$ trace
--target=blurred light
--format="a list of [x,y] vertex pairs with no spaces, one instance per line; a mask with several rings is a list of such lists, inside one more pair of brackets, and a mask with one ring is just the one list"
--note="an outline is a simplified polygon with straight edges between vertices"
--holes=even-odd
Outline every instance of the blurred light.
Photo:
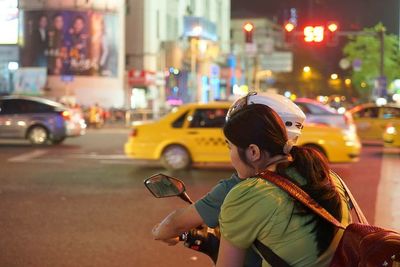
[[386,133],[389,134],[395,134],[396,132],[396,131],[395,127],[391,126],[390,126],[386,128]]
[[331,32],[335,32],[338,28],[337,24],[335,23],[330,23],[328,26],[328,30]]
[[345,78],[345,83],[348,87],[351,83],[351,79],[347,78],[346,80]]
[[294,30],[295,26],[293,23],[289,22],[287,23],[286,23],[284,27],[287,32],[290,32]]
[[198,45],[198,49],[199,49],[201,53],[205,53],[207,50],[207,42],[204,40],[199,40]]
[[364,88],[368,85],[364,82],[361,82],[361,87]]
[[178,75],[180,71],[178,71],[180,70],[176,68],[175,67],[173,71],[174,75]]
[[378,106],[382,106],[387,104],[387,100],[384,98],[377,98],[376,101],[376,105]]
[[11,122],[12,121],[9,120],[5,121],[5,125],[8,126],[12,125],[11,124]]
[[395,81],[394,79],[394,83],[393,81],[395,88],[400,88],[400,79],[396,79]]
[[284,94],[285,97],[290,98],[291,94],[291,92],[289,91],[285,91]]
[[314,32],[314,27],[310,26],[306,26],[308,27],[305,27],[303,31],[304,35],[304,38],[305,42],[310,42],[314,41],[314,35],[313,30]]
[[8,68],[10,71],[14,71],[18,69],[19,67],[19,66],[18,62],[12,62],[14,61],[8,63]]
[[309,66],[305,66],[304,68],[303,66],[303,72],[306,72],[307,73],[311,71],[311,68]]
[[169,69],[170,74],[171,73],[173,73],[175,68],[171,67]]
[[292,94],[290,97],[291,100],[294,101],[296,100],[297,96],[296,94]]
[[25,126],[26,124],[26,122],[24,121],[18,121],[17,124],[19,126]]
[[339,103],[341,100],[339,96],[336,96],[334,99],[335,102]]
[[340,114],[344,114],[346,112],[346,108],[344,107],[339,107],[337,110],[338,113]]
[[232,90],[233,88],[233,94],[238,95],[240,91],[239,92],[240,89],[238,85],[236,84],[234,84]]
[[400,94],[394,94],[392,97],[393,101],[398,102],[400,99]]
[[244,96],[245,95],[249,92],[249,87],[246,85],[242,85],[240,86],[240,90]]
[[195,36],[200,36],[200,35],[202,32],[202,27],[199,25],[197,25],[193,27],[193,32]]
[[330,76],[332,80],[334,80],[338,79],[338,75],[336,73],[332,73],[334,74],[330,74],[332,75]]
[[173,86],[173,92],[176,93],[180,90],[179,89],[176,85],[174,88]]
[[246,32],[250,32],[253,31],[254,27],[254,25],[252,23],[248,22],[244,24],[243,28]]

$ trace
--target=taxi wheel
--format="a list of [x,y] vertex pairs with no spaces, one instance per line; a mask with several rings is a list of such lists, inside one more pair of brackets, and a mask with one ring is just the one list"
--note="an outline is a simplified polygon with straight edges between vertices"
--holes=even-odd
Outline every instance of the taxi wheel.
[[188,168],[190,166],[191,160],[190,156],[188,152],[184,147],[177,145],[171,145],[166,148],[163,152],[161,158],[161,162],[165,168],[172,170],[180,170]]

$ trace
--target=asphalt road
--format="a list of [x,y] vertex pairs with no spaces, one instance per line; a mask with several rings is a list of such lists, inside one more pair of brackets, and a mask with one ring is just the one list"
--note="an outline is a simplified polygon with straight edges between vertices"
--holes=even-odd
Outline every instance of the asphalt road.
[[[127,129],[102,129],[88,131],[87,135],[78,138],[70,139],[60,146],[32,147],[25,142],[0,141],[0,266],[105,266],[109,267],[134,266],[140,267],[149,266],[213,266],[207,257],[185,248],[181,244],[171,248],[152,240],[150,233],[152,227],[173,209],[187,205],[178,198],[156,199],[143,187],[143,179],[155,173],[162,172],[180,178],[185,182],[189,195],[194,199],[201,197],[220,179],[229,177],[232,171],[228,169],[215,169],[203,168],[177,173],[170,173],[157,166],[145,166],[141,163],[134,164],[123,155],[123,146],[128,134]],[[400,191],[398,181],[382,182],[382,177],[398,176],[399,154],[397,150],[386,151],[379,145],[371,145],[363,147],[363,153],[360,163],[335,165],[333,167],[348,183],[370,221],[386,225],[400,225],[393,202],[400,199],[393,191]],[[380,219],[376,219],[378,213]]]

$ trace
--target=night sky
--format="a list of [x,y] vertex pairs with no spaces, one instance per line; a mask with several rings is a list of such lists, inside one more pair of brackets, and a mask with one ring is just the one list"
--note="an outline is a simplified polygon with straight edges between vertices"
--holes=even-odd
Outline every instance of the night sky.
[[[266,17],[275,21],[282,26],[288,18],[288,13],[290,8],[297,8],[298,23],[300,27],[311,22],[315,24],[330,21],[337,21],[339,25],[339,30],[348,31],[357,31],[367,27],[370,28],[382,21],[389,34],[399,34],[399,10],[400,0],[296,0],[231,0],[231,12],[233,18],[253,18]],[[295,57],[294,68],[299,70],[303,64],[314,64],[311,62],[319,62],[320,68],[322,72],[327,74],[333,72],[340,73],[341,71],[338,65],[339,60],[343,58],[342,49],[345,43],[345,38],[339,38],[339,44],[335,47],[321,47],[316,49],[302,45],[305,50],[299,54],[304,55],[304,58]]]
[[308,0],[231,0],[232,18],[239,18],[262,17],[267,17],[271,19],[275,18],[280,23],[284,22],[284,18],[290,8],[294,7],[298,9],[299,23],[304,24],[310,21],[334,20],[339,22],[339,25],[342,30],[357,30],[366,27],[371,27],[381,22],[386,26],[389,33],[398,34],[399,30],[399,8],[400,0]]

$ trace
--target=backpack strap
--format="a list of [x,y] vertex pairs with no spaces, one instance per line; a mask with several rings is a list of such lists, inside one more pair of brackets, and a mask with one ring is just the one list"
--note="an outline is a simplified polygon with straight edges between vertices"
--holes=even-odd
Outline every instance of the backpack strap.
[[343,187],[350,200],[351,204],[354,208],[355,212],[360,223],[365,224],[369,224],[366,218],[358,204],[351,192],[340,176],[335,173],[336,172],[330,171],[339,181]]
[[257,249],[265,260],[272,266],[281,267],[290,267],[290,265],[284,260],[275,253],[268,247],[266,246],[257,239],[256,239],[253,244],[255,245]]
[[288,193],[292,197],[297,200],[310,209],[318,215],[331,223],[338,228],[345,229],[345,226],[343,225],[326,210],[321,206],[304,191],[300,187],[296,185],[292,182],[285,178],[280,176],[273,172],[267,170],[260,173],[259,172],[259,176],[264,179],[269,181]]

